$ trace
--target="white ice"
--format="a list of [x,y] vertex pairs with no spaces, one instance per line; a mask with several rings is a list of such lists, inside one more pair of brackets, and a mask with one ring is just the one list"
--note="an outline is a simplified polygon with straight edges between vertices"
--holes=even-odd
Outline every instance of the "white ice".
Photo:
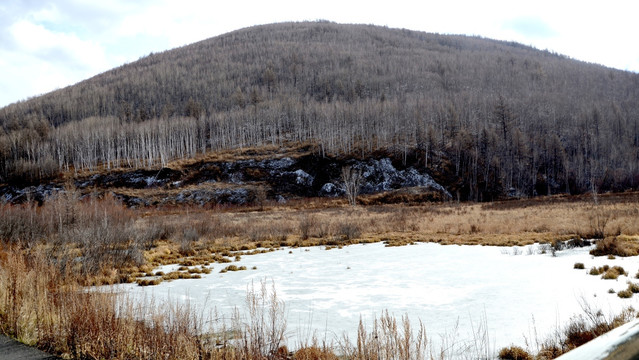
[[[370,327],[373,317],[385,310],[399,318],[406,314],[415,325],[421,319],[430,338],[435,344],[443,336],[461,341],[473,340],[473,329],[484,323],[488,329],[490,348],[496,349],[513,344],[534,349],[536,339],[541,340],[563,325],[575,314],[583,314],[583,305],[602,310],[604,314],[617,313],[627,306],[638,308],[639,295],[627,300],[607,292],[611,288],[617,291],[625,289],[639,269],[639,259],[635,257],[610,259],[588,255],[589,247],[556,252],[556,256],[540,254],[538,245],[515,248],[480,246],[460,246],[425,243],[400,247],[385,247],[381,242],[327,250],[323,247],[284,249],[264,254],[245,256],[234,264],[247,266],[247,271],[218,273],[226,265],[214,264],[213,272],[201,279],[172,281],[151,287],[141,287],[131,284],[120,287],[134,298],[144,299],[153,298],[156,304],[168,299],[180,302],[188,301],[192,306],[214,308],[220,313],[230,315],[235,307],[243,311],[248,286],[265,281],[274,284],[279,299],[286,305],[288,345],[292,347],[315,336],[321,340],[340,340],[345,333],[354,340],[360,317]],[[623,266],[629,275],[613,280],[604,280],[599,276],[588,275],[588,268],[604,264]],[[586,270],[572,269],[575,262],[584,262]]]

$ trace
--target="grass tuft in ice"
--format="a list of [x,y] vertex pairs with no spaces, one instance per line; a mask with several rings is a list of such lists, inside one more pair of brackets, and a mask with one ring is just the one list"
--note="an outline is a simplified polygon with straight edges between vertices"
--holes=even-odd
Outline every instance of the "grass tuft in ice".
[[528,352],[520,347],[516,346],[509,346],[511,347],[502,348],[499,353],[498,358],[502,360],[532,360],[533,358]]
[[617,294],[618,297],[623,298],[630,298],[633,296],[633,292],[631,290],[627,289],[620,291]]
[[141,279],[137,280],[137,284],[140,286],[151,286],[158,285],[164,280],[161,278],[156,278],[154,279]]
[[639,284],[630,282],[628,282],[628,290],[629,290],[633,293],[639,293]]
[[220,273],[225,273],[229,271],[238,271],[247,270],[247,267],[245,266],[239,266],[239,267],[235,265],[229,265],[221,270]]
[[580,263],[578,262],[574,264],[574,269],[585,269],[585,267],[583,263]]
[[627,276],[627,273],[623,267],[619,266],[612,266],[614,267],[607,269],[604,273],[603,272],[602,279],[617,279],[618,277],[622,275]]

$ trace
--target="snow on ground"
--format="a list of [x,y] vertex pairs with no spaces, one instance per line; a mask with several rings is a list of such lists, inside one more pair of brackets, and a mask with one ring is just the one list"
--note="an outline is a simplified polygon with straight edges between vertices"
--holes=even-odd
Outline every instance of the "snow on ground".
[[[623,290],[639,269],[639,257],[609,259],[603,257],[595,258],[588,254],[590,247],[560,251],[555,255],[541,253],[538,245],[513,248],[478,246],[459,246],[424,243],[400,247],[385,247],[381,242],[327,250],[323,247],[284,249],[264,254],[245,256],[233,264],[246,266],[249,270],[236,272],[218,273],[225,265],[215,263],[213,272],[198,279],[167,282],[151,287],[120,285],[122,289],[135,298],[144,299],[153,298],[156,304],[166,300],[184,302],[230,315],[236,306],[241,312],[245,306],[246,292],[253,282],[257,289],[262,281],[274,284],[279,299],[284,301],[286,306],[288,344],[294,346],[316,335],[319,340],[339,341],[345,332],[354,341],[360,317],[370,328],[374,317],[387,310],[398,319],[407,314],[415,326],[420,319],[425,326],[430,340],[435,343],[444,336],[460,341],[473,340],[473,330],[483,323],[487,326],[491,349],[496,349],[513,344],[534,347],[535,339],[542,340],[568,321],[572,315],[583,313],[582,304],[601,310],[606,314],[619,312],[626,306],[639,308],[637,295],[630,299],[621,299],[615,294],[608,293],[608,289]],[[599,276],[588,275],[588,268],[605,264],[623,266],[629,275],[615,280],[604,280]],[[572,269],[575,262],[584,262],[586,270]]]

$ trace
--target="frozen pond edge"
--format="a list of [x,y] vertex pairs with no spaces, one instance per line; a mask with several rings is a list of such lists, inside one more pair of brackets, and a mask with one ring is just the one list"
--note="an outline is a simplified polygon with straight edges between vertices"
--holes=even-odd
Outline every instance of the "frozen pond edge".
[[[471,335],[469,328],[485,320],[492,348],[534,341],[536,336],[543,337],[568,321],[572,315],[582,313],[581,304],[599,308],[606,313],[615,313],[627,306],[637,307],[637,298],[621,299],[607,291],[612,288],[616,291],[626,288],[626,283],[639,269],[638,257],[610,259],[603,257],[595,258],[588,254],[589,248],[578,248],[560,251],[553,257],[550,253],[540,254],[537,245],[510,248],[466,245],[441,245],[434,243],[421,243],[399,247],[386,247],[381,243],[349,245],[341,249],[324,250],[326,247],[286,248],[270,253],[244,256],[235,265],[248,267],[246,271],[218,273],[226,265],[214,264],[214,271],[201,279],[167,282],[151,287],[139,287],[131,284],[117,287],[133,298],[186,302],[197,307],[212,307],[224,314],[232,312],[234,308],[242,309],[248,285],[266,280],[273,283],[279,298],[286,303],[288,327],[287,335],[289,346],[308,340],[313,336],[334,341],[346,332],[352,340],[360,317],[368,325],[385,310],[399,319],[406,314],[415,325],[421,319],[432,340],[453,334],[462,339]],[[587,273],[591,266],[622,265],[630,275],[607,281]],[[586,270],[572,269],[575,262],[584,262]],[[158,270],[170,271],[170,266]]]

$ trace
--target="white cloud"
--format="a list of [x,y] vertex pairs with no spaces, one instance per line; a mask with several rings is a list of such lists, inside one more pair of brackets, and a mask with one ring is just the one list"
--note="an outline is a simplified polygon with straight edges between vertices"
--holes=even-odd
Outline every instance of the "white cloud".
[[44,26],[35,24],[22,20],[12,25],[9,30],[20,52],[34,56],[44,61],[86,69],[99,68],[105,65],[104,56],[104,50],[100,45],[90,41],[81,40],[74,34],[61,33],[48,30]]
[[0,53],[3,71],[0,77],[0,105],[68,85],[153,52],[162,51],[248,26],[275,22],[325,19],[342,23],[366,23],[440,33],[467,34],[519,42],[542,49],[549,49],[575,58],[639,72],[639,47],[634,46],[633,38],[639,31],[639,23],[634,20],[639,6],[634,0],[619,0],[604,4],[590,0],[576,1],[540,0],[534,3],[502,0],[470,1],[422,1],[396,0],[392,2],[376,0],[361,1],[328,0],[308,4],[290,0],[223,2],[204,0],[140,0],[136,1],[116,0],[101,2],[86,0],[3,0],[0,4]]

